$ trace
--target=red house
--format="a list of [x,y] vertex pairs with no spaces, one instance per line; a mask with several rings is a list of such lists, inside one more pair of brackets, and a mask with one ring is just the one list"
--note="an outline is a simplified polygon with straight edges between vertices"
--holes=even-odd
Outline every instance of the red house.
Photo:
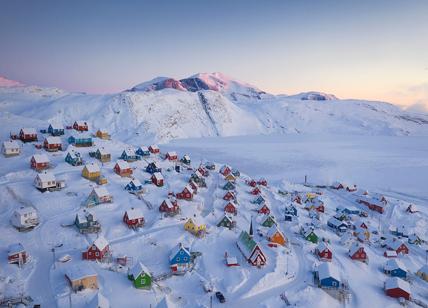
[[258,213],[261,214],[268,215],[270,214],[270,210],[268,206],[265,204],[267,203],[263,203],[258,210]]
[[258,180],[257,183],[258,185],[267,186],[267,180],[264,178],[262,178]]
[[386,243],[387,249],[394,251],[398,254],[409,254],[409,250],[405,243],[399,240],[394,239],[392,240],[391,240]]
[[126,161],[122,160],[118,160],[114,167],[114,172],[122,177],[130,177],[133,173],[133,171],[129,164]]
[[35,171],[39,171],[50,168],[49,167],[49,158],[44,154],[34,154],[30,160],[31,168],[37,170]]
[[101,260],[110,254],[109,245],[107,241],[104,237],[98,237],[93,243],[86,251],[82,252],[82,258],[85,260]]
[[354,242],[350,248],[348,254],[353,260],[366,261],[368,258],[363,246],[360,246],[360,244],[356,242]]
[[44,148],[48,151],[54,152],[62,149],[62,142],[60,137],[52,136],[45,138],[44,143]]
[[132,209],[126,211],[123,217],[123,222],[130,228],[135,228],[142,227],[144,224],[145,220],[142,212],[141,209],[137,208],[130,208]]
[[220,170],[219,172],[224,176],[226,176],[230,174],[231,172],[231,167],[227,165],[223,165]]
[[179,206],[176,199],[165,199],[161,204],[159,207],[159,211],[162,212],[163,212],[169,215],[174,215],[178,213],[179,211]]
[[297,194],[293,194],[291,200],[293,202],[295,202],[301,205],[302,203],[302,199],[300,195],[296,193]]
[[405,298],[406,300],[410,300],[411,296],[411,292],[409,283],[408,282],[397,277],[391,277],[386,280],[384,286],[386,296],[387,295],[394,298]]
[[156,172],[152,175],[151,179],[153,183],[154,184],[159,187],[162,187],[164,184],[164,179],[161,173],[160,172]]
[[88,131],[88,125],[86,121],[75,121],[73,125],[73,129],[74,129],[81,132],[84,131]]
[[196,183],[192,180],[189,180],[189,184],[192,189],[194,194],[197,194],[198,187]]
[[208,168],[207,170],[204,166],[201,165],[197,170],[203,175],[201,176],[207,177],[209,174]]
[[36,129],[32,128],[22,128],[20,131],[19,135],[19,139],[23,142],[31,142],[36,141],[38,140],[37,135]]
[[251,179],[252,180],[248,180],[246,181],[247,185],[252,186],[250,187],[255,187],[257,186],[257,182],[255,180]]
[[18,243],[17,244],[13,244],[8,247],[8,263],[11,264],[16,264],[20,265],[25,264],[28,260],[28,255],[22,244]]
[[223,199],[227,201],[234,200],[235,200],[235,194],[233,192],[229,191],[224,195]]
[[332,251],[326,242],[323,241],[318,244],[318,245],[315,249],[315,253],[321,261],[331,261],[332,259]]
[[193,189],[188,185],[186,185],[181,193],[177,193],[176,196],[177,200],[178,199],[192,200],[193,198]]
[[158,146],[156,145],[151,145],[149,146],[149,150],[152,154],[156,154],[160,153],[160,150]]
[[255,187],[250,193],[253,195],[257,195],[261,193],[260,189],[257,187]]
[[237,215],[237,210],[236,205],[231,202],[229,202],[225,205],[224,210],[224,212],[227,213],[234,214],[232,215]]
[[166,157],[167,160],[172,161],[177,161],[178,157],[176,152],[172,151],[171,152],[167,152]]

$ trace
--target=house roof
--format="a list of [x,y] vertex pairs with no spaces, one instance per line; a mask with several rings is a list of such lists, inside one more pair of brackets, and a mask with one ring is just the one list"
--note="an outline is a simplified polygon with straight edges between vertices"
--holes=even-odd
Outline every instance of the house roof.
[[174,151],[170,151],[166,153],[168,154],[166,155],[171,156],[177,156],[177,153]]
[[188,160],[190,160],[190,156],[187,154],[186,153],[183,157],[183,159]]
[[25,250],[22,244],[20,243],[15,243],[8,246],[8,253],[10,254],[14,254],[20,252],[24,252]]
[[144,217],[141,209],[139,208],[132,208],[126,211],[126,212],[129,219],[132,220],[142,218]]
[[327,243],[323,241],[322,241],[317,245],[316,249],[321,252],[327,249],[327,250],[331,251],[331,249]]
[[151,162],[147,165],[152,165],[156,168],[158,169],[159,168],[159,164],[156,162]]
[[141,182],[137,179],[135,178],[131,180],[130,183],[130,184],[133,183],[133,185],[137,187],[142,186]]
[[129,274],[133,276],[135,280],[139,275],[140,277],[140,274],[144,275],[144,273],[150,275],[150,273],[146,266],[144,265],[140,262],[139,262],[133,266],[130,271]]
[[140,150],[144,152],[150,151],[149,150],[147,146],[141,146],[140,148],[139,146],[139,150]]
[[183,188],[183,192],[186,188],[190,193],[193,193],[193,191],[192,187],[188,184]]
[[88,171],[88,172],[93,173],[100,172],[100,168],[97,163],[89,163],[91,164],[86,164],[85,167]]
[[45,154],[35,154],[31,157],[33,157],[36,163],[49,163],[49,159],[47,155]]
[[332,217],[328,219],[328,223],[336,227],[336,228],[342,226],[342,225],[346,226],[346,224],[338,219],[334,217]]
[[98,152],[102,155],[108,155],[110,154],[106,149],[102,147],[103,148],[98,148],[97,151],[100,151]]
[[72,281],[79,280],[84,278],[93,276],[97,276],[97,274],[93,268],[90,265],[84,266],[81,264],[77,265],[73,265],[66,269],[65,275]]
[[340,275],[338,270],[337,267],[332,264],[330,263],[332,262],[322,262],[318,267],[317,269],[319,278],[321,280],[328,278],[333,278],[338,281],[340,281]]
[[19,209],[15,209],[14,213],[18,213],[17,214],[22,216],[26,214],[27,215],[31,215],[36,214],[37,216],[37,212],[36,209],[31,206],[28,206],[24,207],[20,207]]
[[165,199],[164,201],[165,203],[168,208],[173,208],[174,206],[172,203],[169,199]]
[[158,145],[151,145],[149,146],[153,149],[159,149]]
[[8,141],[3,141],[3,147],[6,149],[13,149],[20,148],[20,147],[17,141],[15,140],[6,140]]
[[257,242],[249,235],[247,231],[242,231],[238,239],[237,244],[240,249],[246,258],[249,258],[256,247],[257,246]]
[[407,271],[406,267],[404,265],[400,260],[396,259],[388,259],[384,267],[385,270],[388,270],[401,269],[405,271]]
[[395,239],[391,239],[387,241],[386,244],[389,249],[396,250],[402,245],[404,244],[405,245],[403,241]]
[[359,250],[357,249],[363,248],[363,246],[361,246],[358,242],[354,242],[351,246],[349,250],[349,255],[352,256]]
[[105,187],[95,187],[94,189],[93,187],[93,192],[99,197],[105,197],[110,196],[109,192],[108,191]]
[[426,264],[422,266],[418,271],[420,273],[425,273],[423,274],[428,275],[428,265]]
[[231,167],[228,165],[223,165],[220,170],[221,173],[223,173],[227,168],[231,170]]
[[74,133],[70,136],[76,139],[92,139],[92,135],[90,133],[86,132],[78,132]]
[[80,153],[73,151],[71,151],[66,154],[69,155],[70,155],[72,159],[74,159],[78,157],[80,157]]
[[178,243],[171,251],[170,256],[170,260],[172,260],[178,253],[181,249],[187,254],[190,256],[190,249],[186,247],[184,247],[182,243]]
[[99,250],[102,250],[109,245],[107,240],[102,236],[101,236],[97,238],[93,243]]
[[132,148],[126,148],[123,152],[128,156],[135,156],[136,154],[134,149]]
[[78,212],[76,215],[80,224],[81,223],[87,222],[87,219],[88,215],[92,215],[94,221],[96,221],[97,220],[95,214],[91,212],[87,211],[80,211],[82,212]]
[[53,128],[51,129],[57,129],[59,130],[65,128],[61,125],[56,123],[52,123],[49,125]]
[[281,231],[276,224],[273,224],[268,231],[267,235],[269,239],[270,238],[273,237],[276,233],[280,233],[283,237],[285,237],[283,233]]
[[231,222],[233,222],[233,218],[229,215],[227,215],[225,214],[221,219],[220,221],[223,221],[225,219]]
[[129,164],[127,164],[129,163],[123,160],[118,160],[116,163],[121,170],[128,169],[130,168]]
[[159,172],[156,172],[152,175],[154,176],[156,180],[162,180],[164,179],[163,175]]
[[87,126],[88,125],[86,121],[81,120],[78,120],[74,122],[77,123],[78,126]]
[[22,132],[27,135],[33,134],[37,134],[37,132],[35,128],[30,128],[26,127],[28,128],[22,128]]
[[392,278],[388,278],[385,282],[385,288],[386,290],[398,288],[402,290],[403,290],[409,294],[411,294],[410,287],[409,283],[403,280],[396,277],[390,277]]
[[386,250],[385,253],[386,256],[389,257],[397,257],[397,255],[396,251],[392,250]]
[[61,144],[62,142],[60,137],[54,136],[49,136],[44,139],[46,140],[48,144]]
[[42,173],[38,173],[36,177],[40,179],[41,182],[52,182],[56,180],[54,174],[50,172],[44,172]]

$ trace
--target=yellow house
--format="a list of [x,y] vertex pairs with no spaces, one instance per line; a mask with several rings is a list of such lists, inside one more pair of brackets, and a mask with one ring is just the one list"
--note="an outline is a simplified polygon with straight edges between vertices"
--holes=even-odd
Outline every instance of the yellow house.
[[204,236],[204,235],[206,231],[206,225],[204,224],[199,224],[191,218],[190,217],[184,225],[184,229],[189,232],[195,235],[196,236],[200,237]]
[[231,173],[229,173],[226,177],[225,175],[225,180],[229,182],[234,182],[236,181],[236,177]]
[[101,175],[101,171],[99,166],[95,163],[91,163],[85,165],[82,171],[82,176],[87,179],[89,180],[96,181]]
[[422,279],[428,282],[428,265],[423,265],[417,272],[416,274]]
[[101,138],[99,139],[104,139],[108,140],[110,139],[110,135],[109,134],[106,130],[102,129],[98,129],[96,133],[96,137]]

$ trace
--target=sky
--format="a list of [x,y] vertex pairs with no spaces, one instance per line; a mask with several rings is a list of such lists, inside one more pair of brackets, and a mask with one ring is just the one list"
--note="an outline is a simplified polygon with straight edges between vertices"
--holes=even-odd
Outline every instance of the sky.
[[44,86],[54,86],[68,90],[92,93],[110,93],[123,90],[158,76],[184,78],[198,72],[221,72],[232,77],[255,85],[261,89],[274,94],[292,94],[311,90],[332,93],[341,98],[356,98],[388,101],[417,109],[428,105],[428,1],[424,0],[321,0],[280,0],[255,1],[251,0],[197,1],[192,0],[180,1],[78,1],[0,0],[0,75],[29,84]]

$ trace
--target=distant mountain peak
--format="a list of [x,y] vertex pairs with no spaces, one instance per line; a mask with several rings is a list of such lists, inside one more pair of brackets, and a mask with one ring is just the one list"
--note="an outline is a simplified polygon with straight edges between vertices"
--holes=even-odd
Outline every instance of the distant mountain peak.
[[23,86],[25,85],[18,81],[11,80],[3,76],[0,76],[0,87],[11,87]]
[[302,100],[324,101],[335,100],[339,100],[335,95],[321,92],[314,91],[310,91],[308,92],[304,92],[294,95],[288,96],[288,98],[294,98]]

